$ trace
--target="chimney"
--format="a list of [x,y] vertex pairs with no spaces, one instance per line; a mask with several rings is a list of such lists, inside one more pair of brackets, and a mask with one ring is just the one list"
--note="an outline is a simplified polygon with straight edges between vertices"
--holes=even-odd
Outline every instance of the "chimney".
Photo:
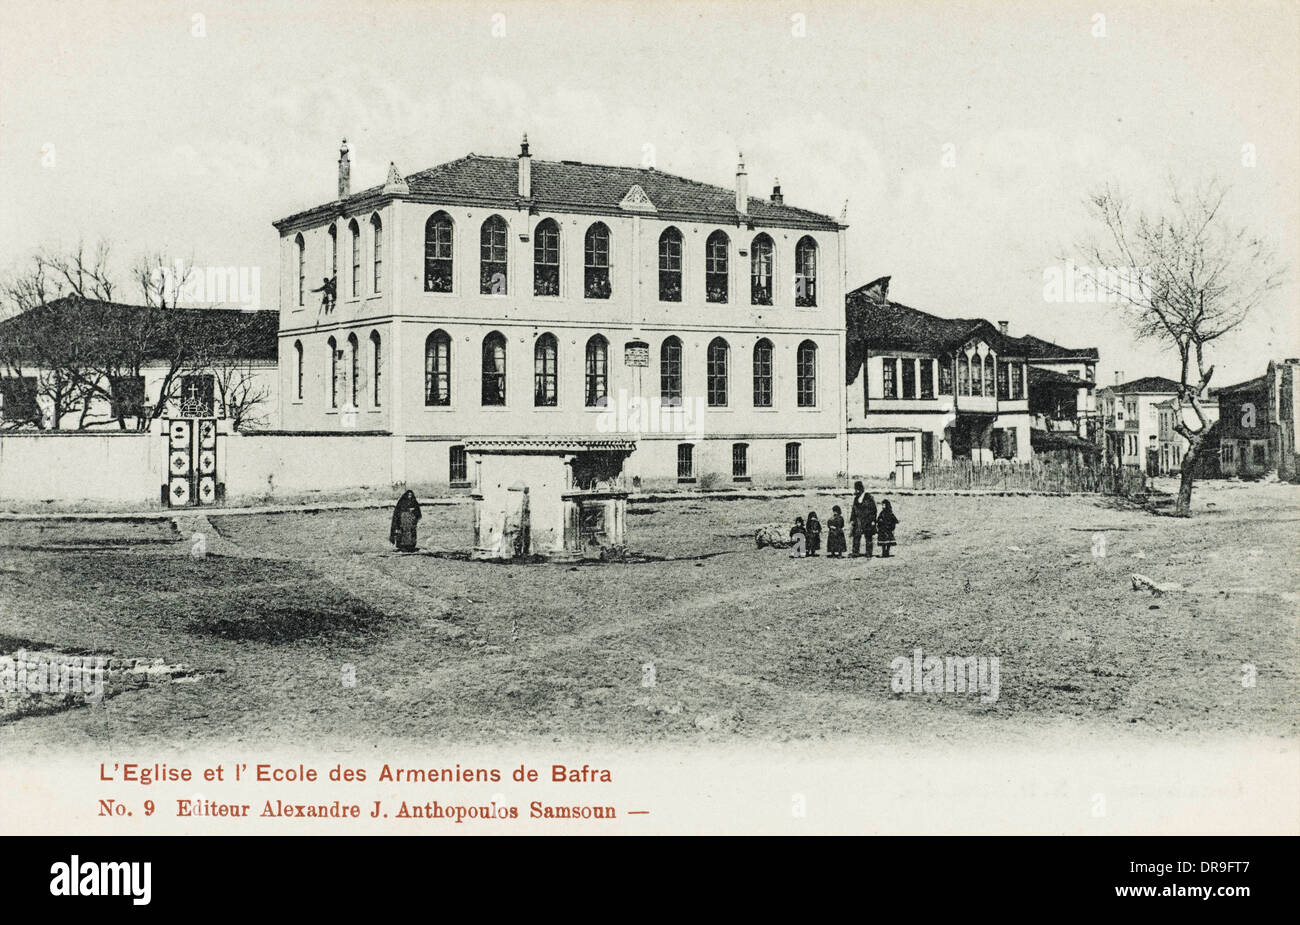
[[519,197],[526,200],[532,198],[531,189],[531,158],[527,136],[525,132],[522,139],[520,153],[518,157],[518,193]]
[[1008,336],[1009,332],[1009,321],[1003,320],[998,322],[999,331],[1002,336]]
[[1123,370],[1115,370],[1115,385],[1118,386],[1123,383]]
[[748,197],[747,174],[743,163],[743,151],[739,157],[736,176],[736,211],[742,215],[748,215]]
[[350,196],[350,163],[348,146],[345,137],[340,148],[338,179],[338,199],[342,200]]
[[783,194],[782,194],[780,181],[779,178],[775,178],[773,190],[771,198],[772,203],[779,205],[783,205]]

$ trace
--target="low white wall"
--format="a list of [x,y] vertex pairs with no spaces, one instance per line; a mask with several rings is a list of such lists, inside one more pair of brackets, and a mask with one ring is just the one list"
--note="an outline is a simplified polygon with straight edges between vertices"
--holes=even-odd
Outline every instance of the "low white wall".
[[40,434],[7,434],[0,436],[0,499],[22,501],[82,501],[138,504],[159,501],[161,487],[165,480],[166,440],[158,434],[130,432],[48,432]]
[[220,437],[218,467],[229,500],[295,495],[315,491],[323,492],[375,488],[389,489],[392,485],[393,438],[383,435],[353,435],[231,434]]

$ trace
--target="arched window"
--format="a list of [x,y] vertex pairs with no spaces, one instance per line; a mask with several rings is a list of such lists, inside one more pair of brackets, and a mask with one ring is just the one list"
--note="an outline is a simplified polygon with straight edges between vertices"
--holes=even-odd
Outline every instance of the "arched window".
[[295,390],[296,400],[302,401],[304,394],[304,373],[303,364],[304,354],[302,341],[295,341],[294,347],[295,361]]
[[558,349],[556,337],[548,332],[538,338],[535,345],[535,407],[553,407],[557,405],[558,391]]
[[713,303],[727,303],[729,295],[729,238],[722,230],[711,233],[706,242],[705,268],[706,272],[706,301]]
[[371,386],[373,407],[379,407],[382,403],[381,383],[382,371],[382,360],[381,339],[378,331],[372,331],[370,335],[371,351],[371,365],[372,379]]
[[339,352],[335,338],[331,336],[328,340],[330,377],[330,408],[337,408],[338,406]]
[[773,401],[773,345],[768,339],[761,339],[754,345],[753,356],[753,403],[755,408],[771,408]]
[[772,305],[772,287],[774,267],[774,247],[772,239],[767,234],[759,234],[753,240],[751,247],[751,305]]
[[797,406],[802,407],[816,407],[816,382],[817,372],[816,367],[817,349],[815,344],[809,340],[804,340],[797,349],[796,366],[796,378]]
[[983,394],[987,397],[995,397],[995,357],[991,354],[987,354],[983,359]]
[[361,275],[361,236],[358,223],[353,219],[349,225],[351,244],[351,262],[352,266],[351,285],[351,296],[355,298],[359,297],[361,289],[360,285]]
[[506,404],[506,338],[498,332],[494,331],[485,337],[482,344],[482,404],[486,406],[502,406]]
[[360,359],[359,341],[355,333],[349,335],[348,340],[350,365],[349,372],[349,385],[350,405],[354,408],[359,407]]
[[508,227],[504,219],[496,214],[483,221],[481,228],[480,245],[480,293],[485,294],[506,294],[508,290],[508,272],[507,268],[508,254]]
[[816,294],[817,268],[817,244],[811,236],[805,236],[796,244],[795,261],[795,304],[799,307],[813,307],[817,305]]
[[723,338],[715,338],[707,347],[707,404],[712,407],[725,407],[728,402],[728,384],[729,346]]
[[382,288],[382,266],[383,262],[382,233],[382,225],[379,217],[376,213],[371,218],[370,222],[372,235],[372,293],[379,293]]
[[427,337],[425,345],[425,406],[449,406],[451,397],[451,340],[446,331],[436,330]]
[[682,343],[677,337],[668,337],[662,342],[660,354],[660,394],[661,404],[665,406],[680,406],[682,399]]
[[585,406],[590,407],[605,407],[608,397],[608,343],[603,336],[595,335],[589,339],[586,345],[585,366]]
[[453,291],[453,223],[451,218],[446,212],[438,211],[429,217],[425,226],[424,290],[428,292],[449,293]]
[[970,356],[963,353],[957,357],[958,375],[958,387],[960,396],[971,396],[971,373]]
[[328,238],[328,252],[326,256],[328,262],[326,269],[330,279],[337,281],[338,269],[338,234],[336,225],[331,224],[327,232]]
[[297,270],[297,305],[301,307],[305,304],[305,295],[306,291],[305,280],[305,241],[300,233],[295,239],[295,250]]
[[669,227],[662,232],[659,239],[659,300],[666,302],[680,302],[682,298],[682,236],[680,231],[674,227]]
[[596,222],[588,228],[585,236],[584,249],[584,297],[591,299],[608,299],[611,294],[610,271],[610,231],[604,223]]
[[534,296],[560,296],[560,226],[552,219],[546,219],[538,224],[534,233]]

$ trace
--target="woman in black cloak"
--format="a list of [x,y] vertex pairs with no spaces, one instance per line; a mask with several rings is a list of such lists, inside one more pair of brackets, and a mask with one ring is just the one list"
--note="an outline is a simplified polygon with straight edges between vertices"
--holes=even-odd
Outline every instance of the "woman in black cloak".
[[399,499],[394,510],[390,530],[390,542],[394,544],[399,551],[412,552],[417,549],[417,524],[421,517],[421,508],[413,491],[407,490]]

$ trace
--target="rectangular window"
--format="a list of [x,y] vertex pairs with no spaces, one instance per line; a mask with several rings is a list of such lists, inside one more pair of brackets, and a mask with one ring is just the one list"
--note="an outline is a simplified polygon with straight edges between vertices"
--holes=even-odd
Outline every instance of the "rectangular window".
[[885,358],[882,362],[882,396],[885,398],[897,398],[897,373],[896,360],[892,358]]
[[1003,362],[999,362],[997,368],[997,398],[1000,400],[1008,400],[1012,397],[1009,388],[1009,364]]
[[732,471],[734,480],[748,480],[748,445],[744,443],[733,444],[732,451]]
[[465,447],[461,445],[452,445],[449,450],[449,482],[454,485],[467,483],[467,461]]
[[1266,446],[1262,443],[1254,443],[1252,449],[1252,464],[1256,466],[1265,466],[1267,461],[1266,452]]
[[901,375],[902,397],[906,399],[914,399],[916,396],[916,361],[913,359],[903,359],[901,362]]
[[953,369],[950,360],[944,360],[939,367],[939,394],[944,395],[954,395]]
[[41,416],[38,401],[38,392],[37,379],[33,377],[0,377],[0,421],[9,423],[18,422],[40,422]]
[[785,472],[787,479],[793,479],[802,477],[801,454],[801,444],[796,442],[786,443],[785,450]]
[[934,360],[926,359],[920,361],[919,365],[920,385],[920,398],[925,399],[933,399],[935,394],[934,389]]
[[1023,399],[1025,395],[1023,384],[1023,366],[1019,363],[1010,364],[1009,373],[1009,398],[1013,400]]
[[694,481],[693,444],[684,443],[677,446],[677,477],[679,481]]

